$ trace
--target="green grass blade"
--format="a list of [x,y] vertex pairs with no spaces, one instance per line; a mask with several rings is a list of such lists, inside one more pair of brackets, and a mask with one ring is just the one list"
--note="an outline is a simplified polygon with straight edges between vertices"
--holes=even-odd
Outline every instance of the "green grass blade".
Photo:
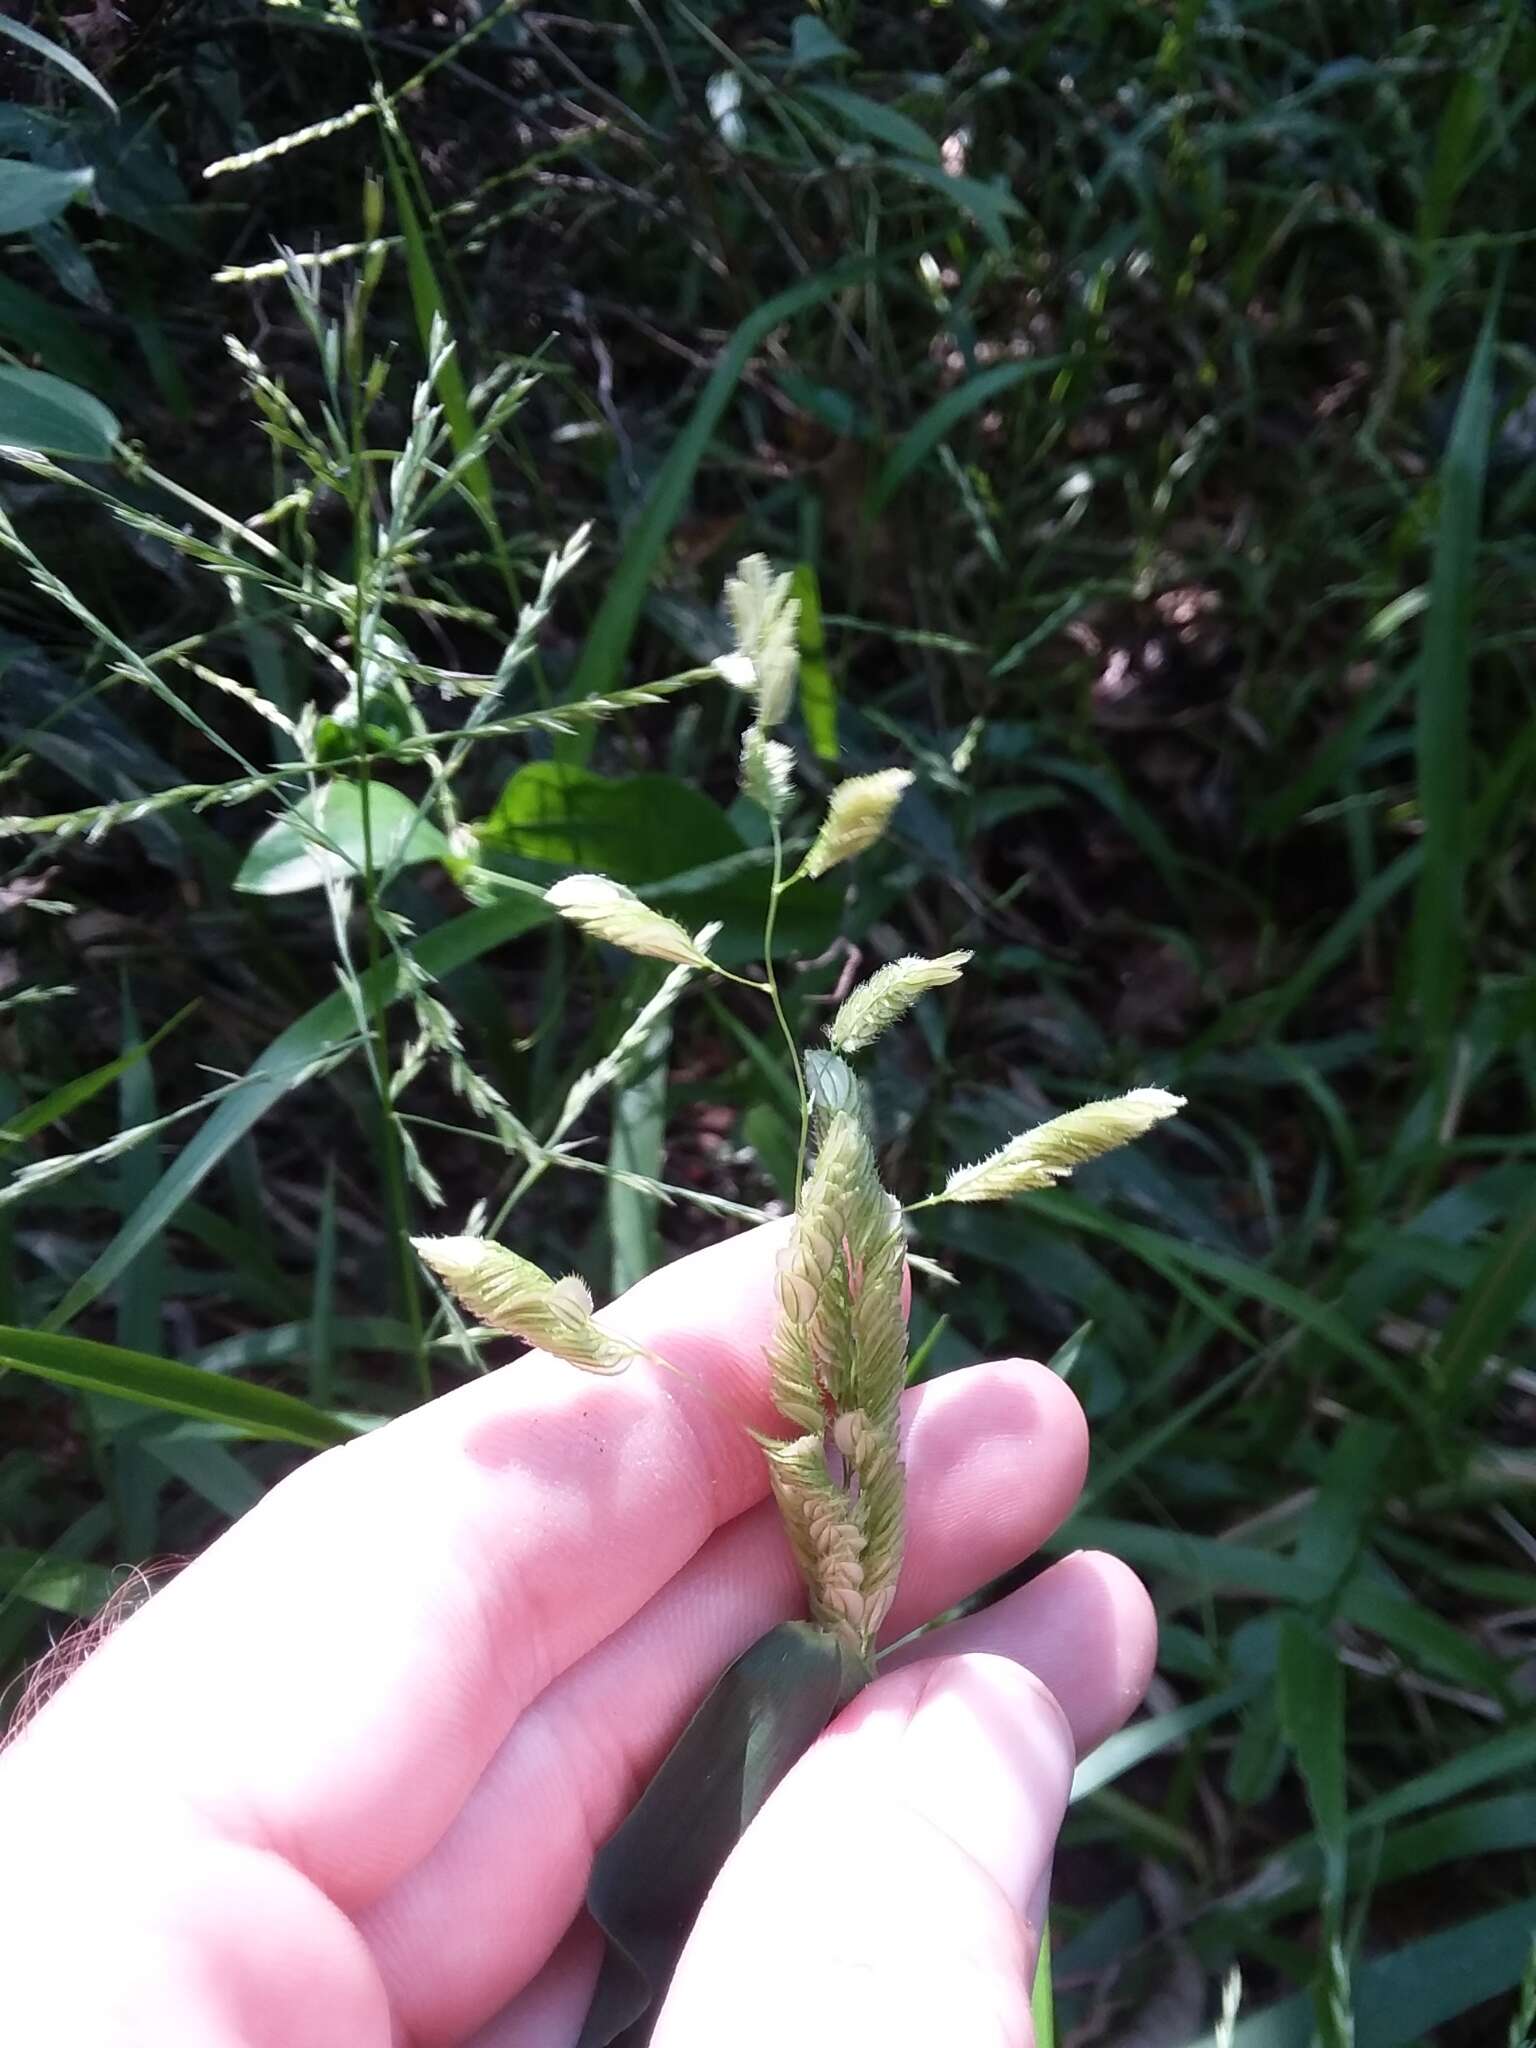
[[1052,1975],[1050,1926],[1048,1921],[1041,1931],[1040,1947],[1031,1999],[1031,2008],[1035,2048],[1054,2048],[1056,2038]]
[[327,1161],[317,1232],[308,1354],[308,1397],[319,1406],[329,1406],[333,1399],[336,1337],[335,1290],[337,1219],[336,1186],[336,1164],[334,1154]]
[[120,1079],[145,1058],[199,1006],[196,1000],[183,1007],[148,1039],[133,1046],[113,1060],[87,1074],[76,1077],[7,1121],[0,1129],[0,1144],[24,1141],[68,1116]]
[[1149,1758],[1175,1745],[1182,1746],[1191,1734],[1242,1707],[1258,1688],[1257,1679],[1191,1704],[1137,1721],[1106,1740],[1077,1766],[1072,1785],[1071,1800],[1074,1804],[1095,1794]]
[[346,1424],[295,1397],[268,1388],[218,1376],[175,1361],[71,1336],[0,1327],[0,1364],[81,1392],[115,1397],[199,1420],[227,1424],[244,1435],[322,1448],[348,1440],[354,1431]]
[[1028,379],[1061,369],[1067,358],[1057,357],[995,365],[973,375],[937,400],[905,434],[890,455],[871,490],[869,508],[873,514],[882,509],[906,479],[962,421],[991,400]]
[[[1499,1996],[1520,1982],[1536,1927],[1536,1900],[1526,1899],[1448,1928],[1361,1965],[1354,1974],[1354,1999],[1358,2041],[1366,2048],[1407,2048],[1429,2038],[1432,2030],[1483,2001]],[[1311,2048],[1316,2018],[1310,1997],[1300,1994],[1238,2023],[1233,2048]],[[1191,2048],[1215,2048],[1215,2036],[1207,2033]]]
[[[567,694],[573,700],[606,693],[617,685],[661,551],[686,503],[699,463],[754,352],[778,326],[849,287],[865,282],[877,268],[869,259],[846,261],[794,286],[764,303],[735,330],[660,470],[610,580],[606,595],[588,634]],[[590,736],[584,734],[570,746],[590,747]],[[560,758],[578,758],[567,746]]]
[[1470,677],[1474,592],[1493,415],[1493,369],[1498,297],[1486,315],[1461,394],[1441,471],[1439,519],[1418,691],[1417,718],[1418,778],[1424,854],[1414,922],[1412,974],[1427,1062],[1442,1075],[1464,974],[1464,901],[1470,768]]
[[1536,1204],[1512,1220],[1491,1246],[1477,1275],[1453,1312],[1435,1355],[1439,1381],[1435,1396],[1440,1415],[1448,1422],[1459,1418],[1465,1409],[1484,1364],[1508,1336],[1536,1292]]
[[[609,1164],[617,1170],[659,1180],[663,1172],[669,1060],[673,1031],[670,1011],[657,1019],[641,1050],[633,1077],[614,1092]],[[617,1296],[641,1280],[661,1262],[661,1244],[655,1199],[621,1180],[612,1178],[606,1182],[607,1212],[611,1251],[611,1290]]]
[[1019,1205],[1036,1209],[1043,1217],[1116,1242],[1158,1270],[1191,1269],[1280,1311],[1363,1367],[1417,1423],[1423,1420],[1423,1403],[1385,1354],[1358,1334],[1333,1308],[1258,1266],[1125,1221],[1066,1193],[1022,1197]]
[[70,52],[26,24],[10,19],[0,18],[0,33],[29,49],[60,70],[93,95],[115,116],[118,112],[117,104],[109,91],[81,61]]
[[[247,1071],[245,1085],[225,1098],[84,1275],[74,1283],[48,1319],[47,1328],[62,1329],[120,1275],[148,1242],[169,1224],[181,1206],[232,1147],[287,1093],[314,1077],[356,1040],[356,1014],[347,992],[337,991],[302,1016],[267,1047]],[[423,937],[409,951],[428,977],[441,977],[552,916],[539,898],[516,896],[460,916]],[[389,1003],[398,995],[399,967],[391,957],[359,977],[366,999]]]
[[1342,1878],[1342,1854],[1346,1822],[1344,1685],[1342,1668],[1332,1641],[1309,1617],[1291,1613],[1281,1624],[1277,1695],[1282,1730],[1296,1760],[1324,1851]]
[[[385,166],[404,244],[408,284],[422,349],[428,351],[435,319],[448,320],[448,309],[432,262],[426,231],[411,195],[403,157],[406,144],[387,121],[381,125],[385,143]],[[455,352],[440,364],[435,388],[443,408],[456,454],[463,458],[475,444],[475,429],[462,370]],[[483,457],[476,456],[465,468],[465,480],[488,524],[488,531],[499,537],[490,476]]]

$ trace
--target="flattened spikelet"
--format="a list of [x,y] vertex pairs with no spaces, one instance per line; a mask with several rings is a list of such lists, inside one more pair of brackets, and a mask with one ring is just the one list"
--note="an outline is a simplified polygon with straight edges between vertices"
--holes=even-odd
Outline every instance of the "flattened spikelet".
[[486,1238],[464,1236],[414,1239],[414,1249],[470,1313],[487,1326],[522,1339],[585,1370],[604,1373],[622,1371],[639,1349],[599,1327],[593,1319],[591,1296],[583,1281],[573,1274],[557,1282],[531,1262]]
[[846,1055],[866,1048],[914,1005],[924,992],[956,982],[973,955],[968,951],[957,951],[931,959],[911,955],[890,963],[854,989],[839,1009],[826,1033],[835,1051]]
[[567,876],[545,891],[545,900],[581,929],[630,953],[706,970],[712,966],[707,950],[717,927],[691,936],[681,924],[646,905],[627,888],[605,876],[584,873]]
[[741,657],[751,666],[750,684],[756,695],[756,723],[767,731],[783,721],[793,707],[798,658],[799,601],[792,596],[793,576],[789,573],[775,575],[766,557],[758,553],[744,559],[723,589],[736,640],[735,656],[724,658],[730,667],[717,663],[730,681],[746,680],[735,657]]
[[846,780],[832,790],[826,816],[801,868],[804,875],[812,879],[867,850],[884,836],[896,807],[915,778],[909,770],[890,769]]
[[955,1202],[976,1202],[1005,1199],[1019,1192],[1050,1187],[1080,1165],[1138,1139],[1160,1121],[1179,1112],[1185,1099],[1158,1088],[1141,1088],[1118,1097],[1083,1105],[1017,1136],[992,1155],[950,1174],[940,1199]]

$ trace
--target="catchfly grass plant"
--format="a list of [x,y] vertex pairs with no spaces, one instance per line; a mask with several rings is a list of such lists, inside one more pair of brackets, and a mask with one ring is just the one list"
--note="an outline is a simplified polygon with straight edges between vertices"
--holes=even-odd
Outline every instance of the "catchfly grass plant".
[[[741,746],[740,789],[767,815],[774,865],[763,935],[763,980],[731,971],[710,957],[716,926],[690,931],[605,875],[575,874],[548,889],[549,904],[590,938],[671,965],[678,984],[718,974],[765,997],[787,1042],[801,1113],[798,1201],[777,1265],[778,1316],[766,1358],[782,1433],[756,1434],[790,1547],[805,1585],[813,1659],[825,1648],[834,1682],[816,1690],[819,1704],[735,1805],[734,1826],[742,1827],[795,1753],[874,1672],[877,1641],[895,1596],[907,1537],[899,1403],[908,1377],[907,1216],[942,1204],[991,1202],[1054,1185],[1079,1166],[1136,1139],[1183,1106],[1179,1096],[1151,1087],[1069,1111],[1011,1139],[986,1159],[956,1168],[940,1189],[906,1211],[882,1183],[868,1102],[851,1063],[924,996],[961,978],[969,953],[900,957],[847,994],[826,1030],[827,1047],[797,1048],[779,993],[774,962],[774,920],[785,893],[858,856],[882,839],[913,776],[899,767],[850,778],[835,786],[800,862],[787,873],[783,828],[795,802],[795,752],[774,734],[793,709],[798,619],[790,581],[754,555],[727,582],[725,598],[736,644],[714,667],[747,697],[753,713]],[[649,1354],[598,1319],[583,1279],[552,1276],[487,1236],[418,1238],[422,1260],[468,1314],[490,1330],[519,1337],[585,1371],[610,1374]],[[708,1779],[741,1769],[754,1734],[750,1695],[764,1648],[758,1645],[721,1682],[733,1714],[705,1705],[638,1809],[639,1832],[620,1835],[599,1860],[591,1903],[621,1968],[642,1979],[637,2002],[605,1971],[583,2041],[591,2048],[629,2034],[663,1989],[669,1956],[640,1967],[622,1907],[605,1894],[625,1891],[624,1864],[656,1860],[655,1806],[695,1763]],[[775,1630],[803,1655],[805,1637]]]

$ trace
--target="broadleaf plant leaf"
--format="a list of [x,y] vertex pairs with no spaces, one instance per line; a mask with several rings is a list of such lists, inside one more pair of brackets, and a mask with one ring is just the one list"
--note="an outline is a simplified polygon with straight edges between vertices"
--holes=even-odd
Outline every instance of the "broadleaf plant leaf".
[[47,223],[65,210],[78,197],[91,190],[95,174],[89,169],[56,169],[27,162],[7,159],[0,162],[0,234],[21,233]]
[[120,424],[111,410],[89,392],[45,372],[5,365],[0,367],[0,444],[66,459],[101,462],[111,461],[121,433]]
[[300,800],[291,813],[273,821],[258,837],[244,859],[233,886],[249,894],[290,895],[323,886],[329,872],[362,874],[370,857],[374,872],[382,874],[409,865],[447,858],[450,850],[446,837],[431,821],[421,816],[414,801],[391,785],[371,781],[365,794],[362,784],[339,780]]

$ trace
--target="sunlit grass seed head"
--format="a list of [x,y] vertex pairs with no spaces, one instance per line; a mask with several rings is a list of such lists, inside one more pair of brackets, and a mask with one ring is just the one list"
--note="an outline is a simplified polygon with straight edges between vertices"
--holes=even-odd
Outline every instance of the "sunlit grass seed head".
[[938,1199],[950,1202],[978,1202],[1006,1199],[1014,1194],[1051,1187],[1083,1164],[1139,1139],[1159,1122],[1179,1112],[1186,1099],[1158,1088],[1141,1088],[1116,1098],[1093,1102],[1063,1114],[1017,1136],[987,1158],[951,1173]]
[[715,665],[730,683],[752,691],[756,699],[756,723],[766,731],[781,723],[793,707],[798,665],[799,600],[792,596],[792,573],[775,574],[765,555],[755,554],[744,559],[724,586],[725,601],[735,634],[736,648]]
[[626,887],[604,876],[584,873],[566,877],[546,890],[546,899],[561,915],[593,936],[603,939],[627,952],[700,969],[712,967],[708,951],[719,926],[707,927],[691,936],[682,925],[647,906]]
[[620,1371],[638,1355],[637,1348],[599,1327],[594,1320],[592,1297],[585,1283],[575,1274],[556,1281],[533,1263],[484,1237],[463,1236],[413,1239],[415,1251],[469,1313],[490,1328],[518,1337],[582,1369],[606,1374]]
[[889,769],[845,780],[832,791],[823,822],[802,866],[802,873],[809,878],[819,877],[835,866],[857,857],[884,837],[897,806],[915,778],[910,770]]
[[793,796],[792,778],[794,757],[791,747],[770,738],[759,725],[753,724],[744,735],[740,760],[740,787],[747,797],[772,818],[781,820]]
[[834,1050],[845,1055],[865,1049],[905,1014],[925,992],[956,982],[972,956],[969,951],[957,951],[931,959],[910,955],[890,963],[854,989],[838,1010],[826,1034]]

